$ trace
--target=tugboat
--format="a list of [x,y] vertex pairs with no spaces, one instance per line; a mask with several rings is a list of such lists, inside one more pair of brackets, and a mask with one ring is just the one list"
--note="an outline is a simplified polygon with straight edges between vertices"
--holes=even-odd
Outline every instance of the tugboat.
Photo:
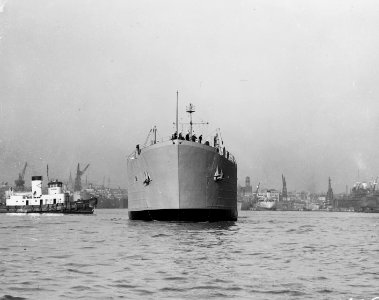
[[32,192],[15,192],[11,187],[6,193],[6,204],[0,206],[0,213],[51,213],[74,214],[93,214],[95,208],[97,204],[97,198],[92,198],[85,200],[76,197],[72,197],[69,193],[63,191],[63,183],[57,180],[48,182],[48,194],[42,194],[42,176],[32,176]]

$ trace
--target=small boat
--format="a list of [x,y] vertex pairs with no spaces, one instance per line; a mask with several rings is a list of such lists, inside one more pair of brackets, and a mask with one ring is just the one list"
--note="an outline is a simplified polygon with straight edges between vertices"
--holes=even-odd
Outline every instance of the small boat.
[[261,197],[263,198],[258,198],[258,200],[255,207],[255,210],[276,210],[276,202],[274,199],[265,197]]
[[63,192],[63,183],[57,180],[48,182],[48,194],[42,194],[42,176],[32,176],[32,192],[15,192],[11,187],[6,193],[6,204],[0,206],[0,213],[50,213],[73,214],[93,214],[95,208],[97,204],[97,198],[92,198],[84,200],[77,197],[72,197],[69,192]]
[[256,196],[257,197],[255,206],[254,206],[253,210],[259,210],[257,211],[264,210],[276,210],[277,203],[279,200],[279,191],[272,189],[265,189],[261,192],[258,192],[259,184],[258,186]]

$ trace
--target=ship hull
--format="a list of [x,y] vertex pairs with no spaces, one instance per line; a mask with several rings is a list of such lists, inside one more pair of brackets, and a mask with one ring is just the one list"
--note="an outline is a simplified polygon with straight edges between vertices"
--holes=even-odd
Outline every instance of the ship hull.
[[255,208],[255,210],[260,211],[271,211],[276,210],[276,203],[274,202],[258,202]]
[[49,208],[47,204],[46,206],[40,207],[25,206],[20,208],[21,207],[0,207],[0,213],[18,213],[22,214],[29,213],[47,213],[68,214],[93,214],[94,210],[94,208],[88,207],[76,207],[67,208],[55,207],[51,206]]
[[[220,155],[215,148],[200,143],[178,140],[155,144],[143,149],[140,154],[130,157],[127,162],[129,214],[129,219],[156,220],[211,221],[222,221],[237,220],[237,165],[224,155]],[[218,169],[222,174],[221,178],[215,178]]]
[[162,209],[160,210],[154,210],[132,211],[128,211],[129,219],[134,220],[143,220],[150,221],[154,220],[163,221],[173,221],[196,222],[204,222],[229,221],[233,221],[237,220],[237,214],[234,210],[230,209]]
[[254,209],[257,211],[275,211],[276,209],[276,207],[266,207],[258,206]]

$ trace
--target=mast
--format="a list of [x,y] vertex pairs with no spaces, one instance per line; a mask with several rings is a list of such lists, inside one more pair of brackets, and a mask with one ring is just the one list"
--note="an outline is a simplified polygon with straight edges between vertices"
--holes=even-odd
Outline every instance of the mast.
[[177,92],[177,96],[176,111],[176,132],[177,136],[179,134],[178,131],[178,90]]
[[156,144],[157,140],[157,129],[155,125],[153,129],[154,133],[154,144]]
[[187,107],[186,112],[190,114],[190,131],[189,133],[191,139],[192,136],[193,126],[192,117],[192,113],[196,112],[195,111],[195,108],[193,104],[191,102],[188,107],[187,105]]

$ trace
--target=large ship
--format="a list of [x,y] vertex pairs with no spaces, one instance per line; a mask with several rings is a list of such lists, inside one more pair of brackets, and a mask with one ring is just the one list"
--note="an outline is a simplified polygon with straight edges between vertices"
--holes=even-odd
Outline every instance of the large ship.
[[256,211],[269,210],[276,210],[277,204],[279,200],[279,192],[273,189],[264,189],[260,192],[260,182],[259,182],[256,189],[255,193],[253,193],[253,196],[248,198],[247,201],[244,201],[241,206],[241,210],[252,210]]
[[185,136],[178,131],[178,101],[177,99],[176,116],[176,131],[168,140],[158,141],[156,126],[151,130],[147,140],[147,145],[141,147],[137,145],[135,151],[127,158],[128,210],[129,218],[133,220],[137,219],[144,220],[207,221],[236,221],[238,216],[237,207],[237,165],[233,156],[225,148],[219,132],[213,136],[213,145],[208,141],[203,141],[201,137],[197,138],[192,129],[192,114],[195,110],[191,103],[186,109],[190,116],[189,130]]
[[376,179],[375,181],[367,183],[365,182],[356,182],[353,187],[350,194],[338,199],[333,199],[333,205],[334,209],[344,209],[353,210],[359,212],[379,212],[379,190],[376,189],[377,181]]
[[95,208],[98,200],[95,198],[86,199],[86,200],[80,198],[79,194],[75,193],[71,195],[67,192],[63,191],[63,183],[57,180],[50,181],[48,184],[47,194],[42,194],[42,176],[32,176],[32,190],[30,191],[17,192],[11,187],[6,193],[6,200],[5,205],[1,204],[0,207],[0,213],[51,213],[74,214],[93,214]]
[[279,193],[277,190],[273,189],[266,189],[262,191],[257,193],[257,200],[255,205],[254,210],[276,210],[276,206],[278,201],[279,201]]
[[257,202],[254,210],[276,210],[276,202],[275,200],[271,198],[264,197],[262,198],[258,198],[258,200]]

